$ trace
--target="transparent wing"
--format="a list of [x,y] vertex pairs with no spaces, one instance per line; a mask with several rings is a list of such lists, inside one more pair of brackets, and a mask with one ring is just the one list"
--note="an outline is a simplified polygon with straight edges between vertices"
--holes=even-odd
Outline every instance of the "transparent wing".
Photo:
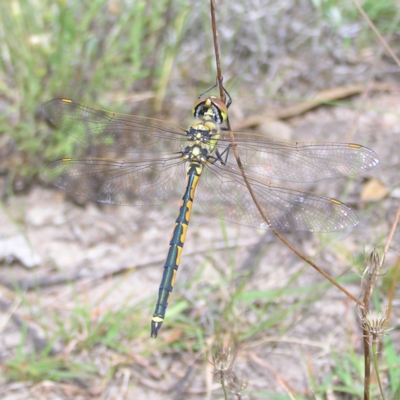
[[91,159],[64,159],[53,162],[44,169],[42,174],[45,180],[60,188],[69,192],[81,195],[97,202],[124,205],[159,205],[181,198],[185,185],[185,162],[175,156],[175,158],[141,160],[137,162],[125,160]]
[[[47,181],[65,190],[82,195],[99,202],[130,205],[161,204],[181,197],[184,190],[186,173],[181,151],[187,146],[186,130],[175,125],[152,119],[128,115],[117,114],[79,104],[67,99],[57,99],[45,104],[43,110],[46,117],[56,126],[82,143],[112,157],[125,153],[129,155],[126,160],[116,160],[108,158],[93,158],[82,160],[67,158],[55,162],[46,167],[43,174]],[[262,182],[267,177],[298,182],[305,182],[351,175],[371,168],[378,164],[378,158],[372,150],[355,144],[319,143],[303,143],[284,141],[253,134],[235,133],[235,143],[245,169],[253,177],[249,179],[256,198],[272,225],[279,231],[337,231],[357,225],[357,217],[353,211],[336,200]],[[210,214],[240,224],[266,229],[267,225],[263,220],[244,182],[234,157],[232,145],[226,132],[222,131],[213,162],[206,165],[197,190],[198,203]]]
[[[237,149],[247,171],[270,178],[296,182],[307,182],[353,175],[370,169],[380,163],[376,153],[365,147],[356,144],[338,143],[307,143],[286,141],[264,136],[240,132],[234,133]],[[67,99],[54,99],[43,106],[43,113],[53,124],[85,145],[96,147],[100,154],[142,153],[155,154],[182,150],[186,144],[186,130],[178,126],[154,119],[114,113],[76,103]],[[233,169],[237,164],[232,150],[228,132],[222,131],[217,150]]]
[[93,148],[100,156],[113,157],[129,154],[126,160],[120,160],[108,158],[95,158],[81,159],[67,158],[53,162],[44,169],[43,174],[44,179],[56,186],[72,193],[78,194],[99,202],[126,205],[153,205],[162,204],[181,197],[184,189],[185,171],[180,151],[186,144],[186,130],[177,126],[153,119],[114,113],[80,104],[67,99],[55,99],[43,105],[43,112],[47,119],[66,134],[72,136],[88,148]]
[[55,99],[43,105],[43,113],[49,121],[66,134],[71,136],[87,146],[95,146],[100,152],[129,153],[155,153],[179,150],[186,141],[186,130],[175,125],[166,123],[159,120],[130,115],[119,114],[76,103],[68,99]]
[[[234,136],[239,154],[245,169],[249,172],[275,179],[296,182],[311,182],[320,180],[354,175],[370,169],[378,165],[379,159],[375,152],[370,149],[357,144],[335,143],[308,143],[285,141],[259,135],[249,134],[235,131]],[[218,151],[224,154],[222,158],[228,154],[227,161],[231,168],[238,167],[232,150],[228,132],[223,132],[218,143]]]
[[[300,231],[326,232],[339,231],[354,227],[359,222],[355,212],[337,200],[283,187],[270,184],[266,184],[249,177],[249,181],[256,199],[265,215],[276,230],[281,232]],[[263,219],[252,198],[240,172],[230,171],[216,165],[206,168],[202,174],[196,194],[196,202],[209,214],[231,222],[261,229],[269,229],[268,225]]]

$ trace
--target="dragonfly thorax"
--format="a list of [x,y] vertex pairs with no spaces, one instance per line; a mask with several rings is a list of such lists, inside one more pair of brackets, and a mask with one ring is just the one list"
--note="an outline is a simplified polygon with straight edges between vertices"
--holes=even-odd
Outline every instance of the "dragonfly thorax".
[[187,140],[194,142],[197,144],[205,143],[206,144],[210,142],[213,138],[219,131],[218,126],[210,121],[205,122],[203,121],[197,121],[188,128],[187,135]]
[[204,163],[208,161],[214,151],[220,135],[216,124],[210,121],[197,121],[191,126],[189,128],[187,132],[187,145],[183,153],[183,157],[190,162]]

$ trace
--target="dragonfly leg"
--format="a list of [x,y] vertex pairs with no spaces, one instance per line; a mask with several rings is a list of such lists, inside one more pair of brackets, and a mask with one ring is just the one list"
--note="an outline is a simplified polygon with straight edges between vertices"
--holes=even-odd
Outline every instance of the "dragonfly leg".
[[[226,107],[229,108],[232,103],[232,98],[229,93],[222,84],[222,88],[225,94],[226,94],[227,100],[225,103]],[[198,97],[199,99],[205,95],[207,93],[218,86],[218,80],[216,80],[216,83],[212,86],[210,87],[206,90],[201,93]]]
[[[215,156],[209,156],[209,158],[208,158],[211,163],[211,164],[215,164],[218,160],[224,167],[227,163],[227,160],[229,155],[229,151],[232,146],[230,143],[224,150],[221,154],[218,149],[216,149]],[[223,158],[224,154],[225,156],[223,160]]]
[[225,103],[227,108],[228,109],[232,103],[232,98],[227,90],[226,90],[224,86],[222,86],[222,88],[225,94],[226,94],[227,100]]
[[213,89],[217,87],[218,83],[217,81],[216,83],[201,93],[200,94],[198,97],[198,99],[202,98],[204,95]]

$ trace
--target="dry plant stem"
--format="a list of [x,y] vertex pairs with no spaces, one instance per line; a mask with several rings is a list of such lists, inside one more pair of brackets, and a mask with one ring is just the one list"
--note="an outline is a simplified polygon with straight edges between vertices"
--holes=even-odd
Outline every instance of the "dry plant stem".
[[334,285],[351,299],[355,302],[358,303],[357,299],[348,291],[313,262],[304,255],[273,227],[268,218],[259,204],[255,196],[250,183],[249,183],[238,153],[235,143],[232,130],[230,128],[229,121],[227,123],[233,150],[236,160],[250,194],[257,208],[265,222],[267,223],[274,234],[277,237],[298,256],[311,266]]
[[[366,316],[369,309],[369,301],[371,296],[378,277],[377,270],[379,267],[379,258],[378,254],[374,248],[367,261],[366,271],[365,274],[366,278],[366,282],[362,306],[359,307],[361,318],[363,321]],[[368,330],[363,326],[363,335],[364,357],[364,400],[369,400],[370,396],[370,392],[371,370],[370,365],[371,361],[370,346],[370,334]]]
[[374,366],[376,373],[377,371],[376,376],[381,395],[383,400],[385,400],[385,396],[380,376],[378,366],[379,368],[378,361],[377,353],[378,353],[377,343],[374,341],[372,345],[373,359]]
[[225,103],[225,94],[223,90],[223,78],[220,60],[218,37],[216,22],[215,13],[216,8],[215,5],[215,0],[210,0],[210,7],[212,26],[213,39],[215,55],[217,74],[217,81],[221,100]]
[[[290,243],[273,227],[268,218],[259,204],[252,189],[251,185],[248,180],[236,146],[233,133],[230,126],[229,117],[228,117],[226,122],[234,155],[244,180],[251,196],[261,216],[273,232],[275,236],[279,239],[297,255],[311,266],[351,299],[358,304],[357,299],[349,292],[313,262],[304,255]],[[215,4],[214,0],[210,0],[212,25],[217,71],[217,79],[219,87],[221,100],[225,101],[225,94],[223,93],[222,80],[222,75],[219,48],[217,37],[215,14]]]
[[[386,256],[393,238],[393,236],[399,222],[400,214],[400,206],[399,206],[394,220],[380,261],[377,259],[378,253],[374,250],[372,251],[369,262],[374,265],[368,265],[367,268],[372,266],[372,270],[368,269],[366,273],[367,279],[367,283],[365,287],[364,297],[360,311],[363,319],[366,316],[369,309],[369,299],[371,298],[376,282],[378,278]],[[363,328],[364,344],[364,400],[369,400],[370,396],[369,391],[371,380],[371,356],[370,352],[371,336],[368,330]],[[399,273],[400,257],[397,262],[395,275],[390,293],[387,317],[389,319],[393,301],[395,288]],[[377,367],[375,364],[378,379],[380,379]],[[376,362],[376,354],[374,354],[374,365]]]
[[[385,259],[386,255],[388,251],[400,218],[400,207],[399,205],[387,240],[381,260],[372,260],[373,257],[379,257],[374,249],[371,254],[370,261],[375,264],[373,271],[367,271],[367,278],[368,276],[363,302],[363,307],[359,307],[363,318],[365,317],[369,309],[369,300],[371,296]],[[369,392],[370,382],[370,363],[371,359],[370,350],[370,340],[371,336],[368,330],[363,329],[364,341],[365,372],[364,385],[364,400],[369,400],[370,398]],[[396,286],[398,280],[400,265],[400,257],[399,257],[396,264],[396,270],[392,281],[392,285],[389,296],[389,302],[387,312],[387,317],[389,320]],[[372,351],[373,349],[373,359],[376,373],[382,397],[384,400],[384,394],[378,370],[377,353],[377,347],[375,342],[373,342]]]
[[400,61],[389,45],[385,39],[379,32],[376,27],[370,19],[366,13],[361,6],[358,0],[353,0],[354,3],[360,13],[370,26],[387,51],[396,62],[399,67],[400,65]]
[[[379,257],[375,249],[371,252],[370,261],[370,265],[367,265],[367,283],[365,289],[363,306],[359,308],[363,320],[369,311],[369,301],[371,297],[382,267],[400,217],[400,207],[399,207],[385,246],[383,254],[379,263]],[[364,352],[364,399],[369,400],[370,396],[371,366],[370,368],[371,356],[370,343],[371,335],[368,329],[363,326]],[[361,14],[371,27],[385,48],[400,67],[400,62],[388,44],[386,39],[380,34],[357,0],[352,0]],[[372,348],[373,353],[372,355],[380,392],[383,399],[385,399],[379,372],[378,367],[377,347],[375,339],[373,339]],[[396,267],[395,275],[389,297],[389,303],[387,311],[387,317],[389,318],[390,313],[394,296],[394,289],[398,279],[400,259],[399,257]]]
[[287,379],[280,374],[266,361],[262,359],[256,354],[252,351],[249,356],[252,361],[261,368],[271,373],[274,377],[275,381],[279,383],[287,395],[291,400],[296,400],[294,394],[297,391],[291,385],[290,379]]
[[400,205],[397,210],[394,222],[393,221],[392,227],[387,240],[384,250],[381,260],[380,264],[380,268],[382,267],[385,260],[386,255],[388,251],[395,232],[397,226],[400,218]]
[[[396,213],[394,221],[391,228],[382,256],[379,269],[381,269],[385,260],[386,255],[388,251],[400,218],[400,206],[399,206]],[[390,315],[392,307],[393,299],[394,299],[395,287],[398,281],[399,272],[400,264],[400,256],[397,262],[395,274],[393,281],[390,293],[388,308],[388,320],[390,317]]]
[[[362,321],[364,345],[364,399],[367,400],[370,398],[371,366],[371,338],[372,342],[373,360],[377,378],[382,398],[384,398],[378,367],[377,350],[378,334],[374,333],[376,329],[371,330],[371,323],[366,323],[370,312],[369,308],[370,300],[378,279],[381,275],[382,261],[379,260],[379,256],[376,250],[373,248],[366,263],[366,268],[364,273],[362,282],[365,287],[364,292],[363,305],[359,307],[359,315]],[[398,221],[398,215],[396,215],[395,221],[390,232],[387,245],[385,250],[387,251],[396,226]],[[385,320],[387,319],[388,313],[388,309],[386,312]]]
[[389,320],[390,316],[393,302],[393,300],[395,297],[395,292],[397,284],[398,284],[400,272],[400,257],[398,257],[396,263],[395,270],[391,284],[389,294],[388,313],[387,311],[388,318]]
[[370,390],[369,392],[371,377],[371,371],[370,364],[371,360],[370,349],[370,337],[369,332],[363,329],[363,335],[364,357],[364,400],[369,400],[370,398]]
[[224,399],[227,400],[228,400],[228,396],[225,383],[224,375],[225,374],[221,373],[220,378],[221,385],[224,393]]

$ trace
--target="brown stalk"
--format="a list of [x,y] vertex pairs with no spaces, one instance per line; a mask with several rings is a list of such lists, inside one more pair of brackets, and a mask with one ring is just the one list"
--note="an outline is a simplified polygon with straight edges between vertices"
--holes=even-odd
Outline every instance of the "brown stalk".
[[[370,265],[367,265],[367,269],[364,275],[367,274],[367,279],[364,297],[363,306],[358,307],[363,321],[369,310],[369,301],[379,276],[381,275],[381,271],[388,251],[400,218],[400,207],[398,207],[392,227],[390,232],[380,261],[377,253],[374,249],[371,253],[369,261]],[[370,399],[370,348],[370,334],[363,322],[365,364],[364,391],[364,400]],[[360,13],[370,26],[383,46],[400,67],[400,61],[388,43],[388,39],[382,36],[376,27],[362,7],[358,0],[353,0],[353,2]],[[396,263],[395,271],[389,296],[389,303],[386,312],[387,321],[390,316],[395,289],[398,279],[399,274],[400,256]],[[400,19],[400,13],[396,14],[396,23]],[[379,384],[380,383],[379,374],[376,370]],[[385,398],[380,385],[382,398]],[[388,38],[392,36],[394,29],[389,35]]]
[[391,228],[384,250],[381,260],[380,265],[380,267],[382,267],[385,260],[386,255],[388,251],[396,229],[399,222],[400,216],[400,205],[397,210],[395,218]]
[[[382,275],[381,272],[386,255],[388,251],[400,218],[400,206],[399,206],[396,213],[384,250],[383,254],[380,260],[377,251],[373,249],[366,263],[366,269],[364,273],[362,282],[365,287],[364,292],[363,301],[359,303],[359,315],[362,321],[364,321],[370,309],[370,299],[377,282],[378,278]],[[367,327],[363,322],[362,326],[363,330],[364,360],[364,400],[370,400],[370,395],[371,369],[370,367],[371,359],[371,334]],[[389,302],[386,313],[386,318],[389,319],[393,301],[395,288],[398,280],[400,260],[398,257],[395,272],[389,297]]]
[[[364,274],[365,278],[365,286],[363,300],[361,304],[359,301],[359,316],[363,322],[370,308],[369,306],[371,297],[377,281],[381,275],[381,271],[386,255],[388,251],[400,218],[400,207],[399,205],[386,243],[383,254],[380,260],[377,252],[374,248],[366,262],[367,264]],[[370,366],[371,360],[370,345],[371,347],[371,336],[368,329],[363,325],[364,364],[364,400],[370,400],[370,392],[371,370]],[[390,313],[394,296],[394,289],[398,280],[400,257],[396,264],[396,269],[389,298],[389,303],[386,315],[388,320],[390,317]]]
[[[379,275],[379,256],[376,250],[373,249],[366,263],[366,270],[364,274],[366,281],[362,305],[362,307],[359,302],[359,311],[361,320],[364,321],[369,309],[369,301]],[[371,370],[370,366],[371,362],[370,343],[370,333],[362,323],[363,331],[364,362],[364,400],[370,400],[370,390]]]
[[[217,82],[220,94],[220,99],[225,103],[225,94],[223,88],[223,78],[221,66],[219,48],[217,28],[215,13],[216,8],[215,5],[215,0],[210,0],[211,18],[213,39],[215,55],[217,74]],[[230,129],[229,122],[227,120],[228,129]]]
[[[266,215],[258,202],[248,179],[235,144],[234,136],[230,126],[229,117],[228,117],[226,122],[234,155],[243,178],[251,196],[261,216],[268,225],[276,237],[280,240],[298,256],[311,266],[351,299],[355,302],[358,303],[357,299],[348,291],[325,272],[312,261],[303,254],[295,247],[283,236],[278,232],[270,222],[267,215]],[[215,14],[215,0],[210,0],[212,26],[214,45],[217,73],[217,81],[220,93],[220,97],[222,101],[225,101],[225,94],[222,86],[223,78],[220,60],[220,56],[216,23]]]

